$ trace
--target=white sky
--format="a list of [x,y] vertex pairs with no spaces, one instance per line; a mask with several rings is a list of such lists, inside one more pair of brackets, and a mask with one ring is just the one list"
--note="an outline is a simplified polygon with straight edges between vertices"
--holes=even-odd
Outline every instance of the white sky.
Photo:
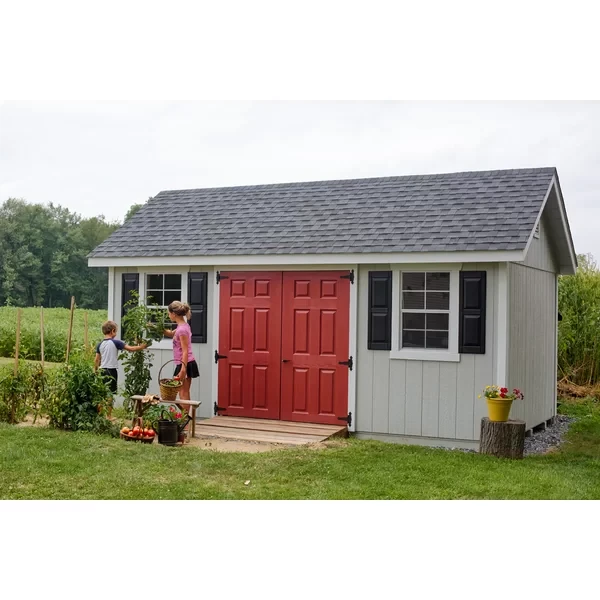
[[553,166],[558,169],[577,253],[592,253],[600,260],[600,238],[596,231],[600,216],[600,102],[177,102],[6,102],[0,105],[0,202],[14,196],[32,202],[55,202],[86,216],[104,214],[107,218],[122,220],[130,204],[143,202],[161,190],[285,182],[450,172],[454,171]]

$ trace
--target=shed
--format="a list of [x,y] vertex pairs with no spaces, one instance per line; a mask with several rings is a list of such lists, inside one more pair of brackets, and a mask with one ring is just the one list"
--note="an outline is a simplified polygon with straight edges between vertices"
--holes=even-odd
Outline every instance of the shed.
[[[109,267],[108,316],[119,324],[124,302],[135,288],[143,299],[150,295],[164,306],[178,298],[192,305],[193,350],[200,366],[200,377],[192,387],[192,399],[201,400],[200,416],[226,415],[328,424],[346,423],[357,436],[404,443],[471,448],[477,447],[480,419],[486,415],[485,401],[476,398],[487,383],[522,388],[526,400],[513,404],[511,417],[526,420],[528,430],[556,415],[557,287],[558,275],[575,273],[576,257],[556,168],[523,169],[166,191],[161,192],[89,255],[89,266]],[[154,346],[155,370],[172,357],[171,340],[165,339]]]

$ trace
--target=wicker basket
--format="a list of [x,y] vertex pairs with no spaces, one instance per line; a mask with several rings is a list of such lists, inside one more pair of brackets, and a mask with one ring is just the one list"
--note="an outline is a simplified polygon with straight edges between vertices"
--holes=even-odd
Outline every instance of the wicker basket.
[[[161,374],[162,370],[165,366],[171,362],[175,362],[174,360],[170,360],[163,364],[160,370],[158,375],[160,392],[161,398],[166,401],[176,401],[178,393],[180,389],[183,385],[183,382],[172,378],[165,378],[161,379]],[[164,385],[170,382],[175,382],[179,385]]]
[[[140,437],[136,437],[132,435],[121,433],[120,434],[120,438],[127,441],[135,441],[147,444],[152,444],[157,436],[156,434],[151,437],[146,437],[144,436]],[[140,417],[134,417],[132,424],[132,430],[136,425],[142,428],[143,422]]]

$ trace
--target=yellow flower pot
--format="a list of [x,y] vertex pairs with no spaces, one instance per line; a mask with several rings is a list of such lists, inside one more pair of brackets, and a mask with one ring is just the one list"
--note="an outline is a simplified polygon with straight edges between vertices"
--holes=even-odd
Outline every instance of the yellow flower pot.
[[510,400],[499,398],[486,398],[488,407],[489,420],[496,422],[507,422],[512,404],[512,400]]

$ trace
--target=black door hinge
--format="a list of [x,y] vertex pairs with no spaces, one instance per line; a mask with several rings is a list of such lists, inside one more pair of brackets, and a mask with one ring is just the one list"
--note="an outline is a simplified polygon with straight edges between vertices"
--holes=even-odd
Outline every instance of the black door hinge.
[[215,401],[214,403],[214,415],[217,415],[218,413],[218,411],[225,411],[226,409],[226,407],[219,407]]
[[349,279],[351,284],[354,284],[354,270],[351,270],[351,272],[349,274],[340,276],[340,278]]
[[225,359],[228,357],[225,355],[220,355],[216,349],[215,352],[214,356],[215,362],[216,365],[220,359]]
[[348,366],[349,370],[352,371],[353,367],[353,358],[351,355],[347,361],[340,361],[338,364],[346,366]]
[[221,274],[218,270],[216,273],[216,283],[219,284],[222,279],[229,279],[229,277],[225,275],[221,275]]
[[349,428],[351,426],[352,422],[352,414],[353,413],[349,412],[347,417],[338,417],[338,420],[342,420],[347,422]]

